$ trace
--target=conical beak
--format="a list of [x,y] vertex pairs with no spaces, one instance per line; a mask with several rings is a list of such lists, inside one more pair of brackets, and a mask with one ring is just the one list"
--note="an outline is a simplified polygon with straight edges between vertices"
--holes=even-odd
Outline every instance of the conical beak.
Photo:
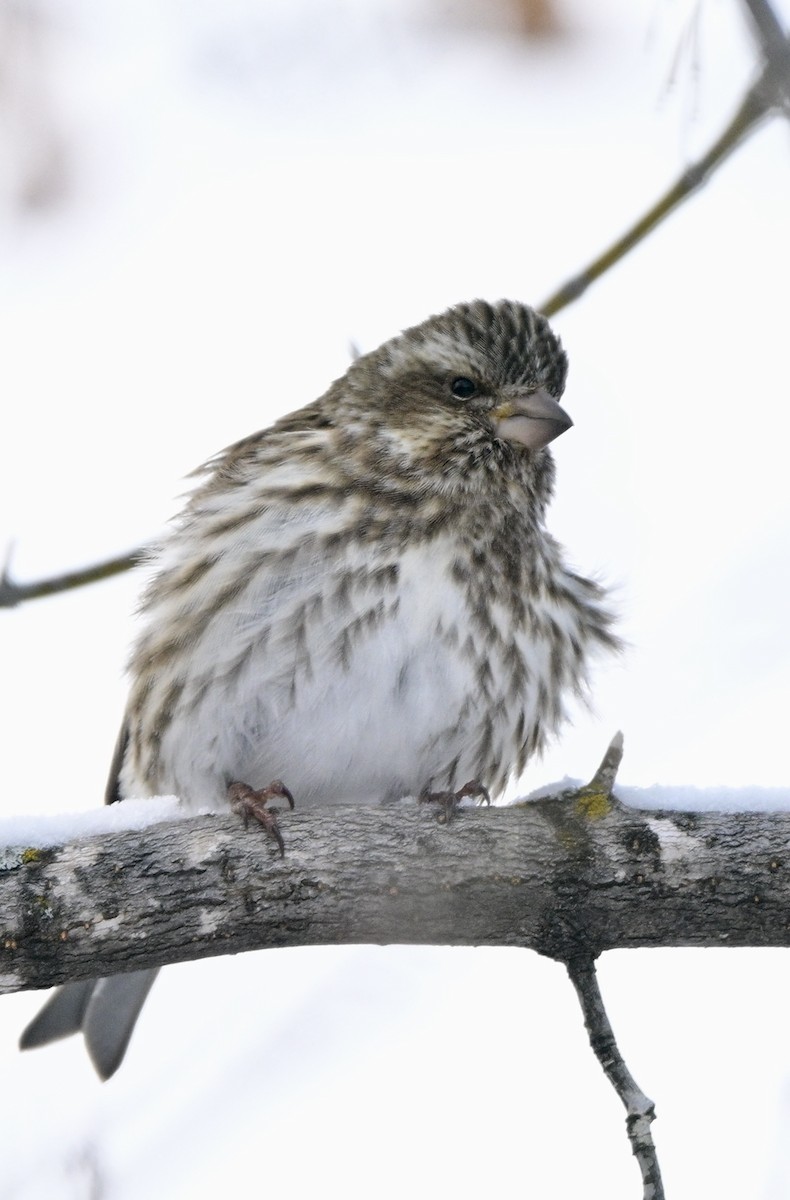
[[491,414],[497,434],[502,439],[516,441],[530,449],[538,449],[547,445],[573,425],[571,418],[553,397],[543,388],[535,392],[505,402],[493,409]]

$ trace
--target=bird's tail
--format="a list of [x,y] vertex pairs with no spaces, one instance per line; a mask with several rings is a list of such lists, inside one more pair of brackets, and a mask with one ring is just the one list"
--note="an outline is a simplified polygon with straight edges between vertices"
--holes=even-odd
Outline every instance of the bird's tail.
[[57,989],[21,1035],[20,1046],[22,1050],[40,1046],[81,1031],[84,1036],[89,1055],[100,1077],[106,1080],[116,1071],[122,1061],[140,1011],[157,973],[156,969],[137,971],[105,978],[69,983]]

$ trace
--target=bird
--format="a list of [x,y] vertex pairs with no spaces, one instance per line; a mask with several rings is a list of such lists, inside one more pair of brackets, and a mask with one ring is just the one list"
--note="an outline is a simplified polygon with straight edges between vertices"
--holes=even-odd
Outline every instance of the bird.
[[[321,397],[221,452],[198,469],[189,499],[154,551],[140,605],[141,629],[130,655],[128,702],[109,777],[106,801],[174,793],[186,806],[256,815],[282,848],[283,838],[269,801],[278,796],[302,807],[335,803],[386,803],[403,797],[497,796],[563,725],[568,697],[588,692],[590,663],[596,652],[618,650],[615,617],[603,585],[574,571],[545,523],[556,475],[550,444],[574,424],[561,404],[567,373],[567,355],[545,316],[517,300],[477,300],[453,306],[357,357]],[[155,972],[144,970],[59,988],[21,1036],[23,1049],[81,1031],[99,1076],[106,1079],[119,1067]]]

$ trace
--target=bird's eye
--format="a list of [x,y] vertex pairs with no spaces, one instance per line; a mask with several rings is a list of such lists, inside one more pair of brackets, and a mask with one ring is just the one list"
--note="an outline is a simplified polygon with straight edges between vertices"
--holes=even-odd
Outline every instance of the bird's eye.
[[451,392],[454,397],[461,399],[466,399],[471,397],[477,393],[478,389],[476,383],[472,380],[466,377],[458,377],[453,380],[451,384]]

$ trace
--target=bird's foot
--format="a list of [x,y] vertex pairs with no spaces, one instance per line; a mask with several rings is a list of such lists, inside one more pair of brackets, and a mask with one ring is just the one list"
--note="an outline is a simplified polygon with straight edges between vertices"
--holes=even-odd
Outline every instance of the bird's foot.
[[441,806],[438,818],[440,823],[449,823],[455,813],[460,806],[463,799],[477,796],[483,804],[490,805],[490,795],[485,786],[478,780],[470,780],[457,790],[431,791],[426,787],[419,796],[420,803],[434,803]]
[[294,806],[294,800],[291,793],[281,780],[274,780],[266,787],[256,790],[244,783],[236,782],[229,783],[227,795],[232,811],[242,816],[245,828],[248,827],[250,817],[254,817],[264,828],[269,836],[276,842],[283,856],[285,851],[284,843],[277,819],[277,809],[268,808],[269,801],[278,798],[285,798],[292,810]]

